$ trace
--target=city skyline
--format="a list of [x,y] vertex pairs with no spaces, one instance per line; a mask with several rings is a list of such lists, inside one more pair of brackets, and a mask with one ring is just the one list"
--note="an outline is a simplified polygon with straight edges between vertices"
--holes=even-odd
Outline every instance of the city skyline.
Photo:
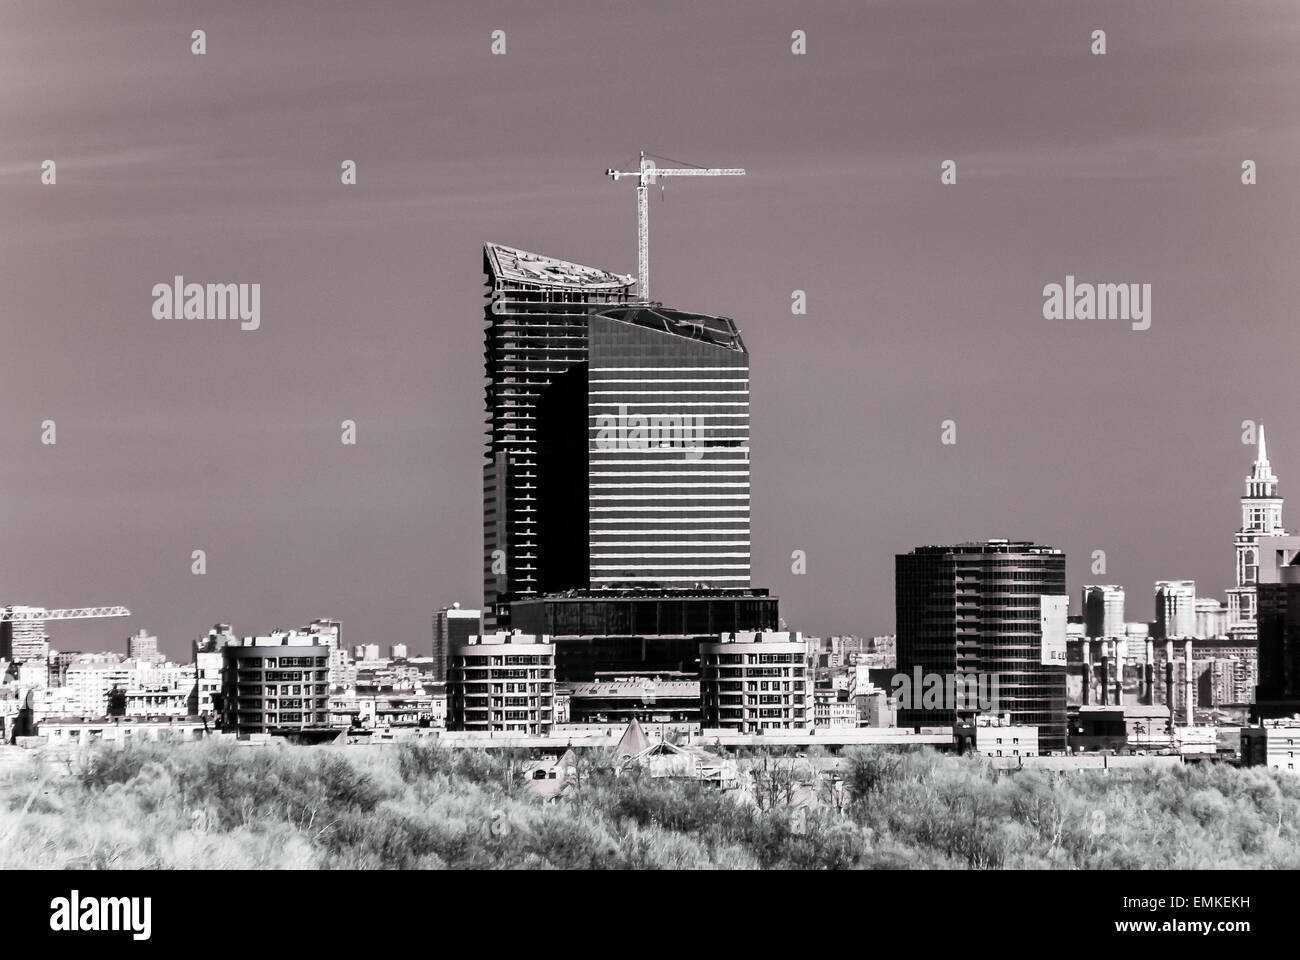
[[[10,295],[7,352],[16,357],[0,403],[0,524],[10,548],[0,559],[0,602],[54,607],[119,602],[134,611],[120,626],[59,624],[55,647],[115,649],[142,626],[175,658],[214,621],[255,635],[317,616],[339,617],[359,642],[425,644],[431,613],[453,601],[478,608],[480,404],[479,244],[484,237],[623,274],[635,270],[634,220],[627,195],[602,170],[640,148],[749,170],[723,191],[671,184],[654,212],[656,298],[735,319],[754,354],[753,580],[780,595],[786,620],[809,635],[893,632],[892,557],[917,545],[1007,536],[1057,545],[1071,561],[1066,582],[1127,584],[1131,619],[1152,617],[1149,583],[1194,578],[1200,595],[1223,596],[1234,581],[1231,553],[1242,471],[1241,420],[1269,423],[1273,466],[1283,485],[1300,473],[1300,445],[1285,423],[1294,314],[1288,262],[1299,238],[1286,201],[1300,133],[1287,96],[1300,71],[1290,54],[1298,27],[1285,4],[1262,4],[1252,18],[1194,3],[1174,23],[1114,3],[1075,13],[1020,6],[1014,29],[990,30],[974,10],[927,17],[924,5],[882,4],[865,11],[755,3],[744,23],[684,6],[666,23],[645,9],[617,26],[570,17],[561,26],[523,4],[441,18],[413,3],[376,25],[358,11],[277,11],[256,22],[205,10],[205,29],[238,59],[189,58],[189,10],[75,11],[83,44],[67,48],[70,9],[54,4],[20,10],[3,44],[0,115],[21,133],[0,148],[0,191],[15,228],[0,239],[0,279]],[[1151,283],[1156,305],[1148,331],[1108,321],[1044,321],[1041,289],[1066,277]],[[261,326],[152,318],[151,286],[177,276],[262,283]],[[618,38],[629,28],[664,41],[667,81],[652,110],[633,109],[643,83],[619,68]],[[603,81],[574,90],[570,51],[581,49]],[[1086,50],[1099,17],[1112,37],[1104,68]],[[497,25],[510,32],[509,54],[491,60],[479,50]],[[271,88],[280,97],[263,112],[225,107]],[[795,25],[809,32],[810,55],[792,59],[788,39]],[[164,57],[168,86],[141,65],[141,48]],[[308,128],[288,135],[276,118],[307,107]],[[38,182],[45,157],[60,160],[58,186]],[[355,188],[337,183],[343,159],[359,162]],[[1259,162],[1259,184],[1239,183],[1243,158]],[[702,103],[697,93],[721,58],[729,62]],[[358,444],[339,445],[342,420],[357,422]],[[58,422],[58,445],[39,444],[44,420]],[[808,313],[791,315],[791,291],[806,291]],[[940,185],[940,164],[956,161],[956,185]],[[807,553],[807,575],[791,574],[791,551]],[[956,445],[940,444],[943,420],[956,421]],[[190,573],[194,549],[206,551],[207,574]],[[1106,550],[1106,574],[1088,571],[1096,549]],[[845,74],[870,97],[844,98]]]

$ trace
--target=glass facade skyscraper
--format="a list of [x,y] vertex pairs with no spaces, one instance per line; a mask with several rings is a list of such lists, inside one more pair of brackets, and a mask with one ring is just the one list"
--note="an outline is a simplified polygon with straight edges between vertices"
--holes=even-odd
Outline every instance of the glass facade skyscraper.
[[749,401],[748,356],[733,321],[654,307],[634,307],[600,312],[591,318],[588,384],[589,452],[589,566],[591,587],[749,587],[750,581]]
[[[1041,751],[1063,751],[1066,746],[1066,671],[1063,659],[1056,663],[1056,653],[1064,653],[1066,557],[1061,550],[1020,541],[992,540],[951,546],[926,546],[896,557],[897,670],[908,677],[938,675],[946,688],[954,677],[997,678],[997,705],[993,712],[1010,715],[1013,724],[1037,726]],[[898,726],[942,726],[963,718],[950,702],[931,706],[916,697],[898,710]],[[1054,639],[1061,643],[1059,652],[1051,646]]]
[[488,629],[511,626],[510,604],[540,596],[578,590],[700,591],[745,589],[750,585],[749,417],[748,355],[734,321],[637,302],[629,293],[631,278],[490,243],[483,254],[489,290],[486,366],[489,436],[484,475],[484,623]]

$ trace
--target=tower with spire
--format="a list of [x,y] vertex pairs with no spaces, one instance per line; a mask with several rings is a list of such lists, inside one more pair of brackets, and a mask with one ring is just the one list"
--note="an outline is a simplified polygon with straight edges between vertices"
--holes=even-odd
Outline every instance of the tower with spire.
[[1236,561],[1236,586],[1228,591],[1228,619],[1230,635],[1235,639],[1253,641],[1257,639],[1256,620],[1256,587],[1258,576],[1261,537],[1286,535],[1282,523],[1283,498],[1277,496],[1278,479],[1273,473],[1268,459],[1264,427],[1261,423],[1258,430],[1257,453],[1251,474],[1245,480],[1246,495],[1241,498],[1242,524],[1235,537]]

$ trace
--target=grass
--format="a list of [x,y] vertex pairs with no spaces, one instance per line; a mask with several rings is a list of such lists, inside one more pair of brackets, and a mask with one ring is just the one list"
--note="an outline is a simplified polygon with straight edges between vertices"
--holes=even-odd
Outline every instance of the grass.
[[[844,782],[803,792],[818,798],[804,811],[789,805],[790,790],[760,788],[723,794],[697,784],[614,773],[608,754],[585,755],[578,787],[560,801],[546,805],[527,790],[520,754],[448,750],[421,744],[368,748],[255,748],[211,742],[91,753],[73,775],[52,775],[36,764],[0,784],[0,867],[123,869],[211,868],[490,869],[1194,868],[1294,868],[1300,865],[1300,779],[1263,770],[1207,765],[1137,772],[1123,779],[1085,772],[1061,778],[1029,770],[997,777],[982,761],[921,751],[901,753],[867,749],[846,753]],[[738,761],[764,777],[779,776],[786,759],[750,757]]]

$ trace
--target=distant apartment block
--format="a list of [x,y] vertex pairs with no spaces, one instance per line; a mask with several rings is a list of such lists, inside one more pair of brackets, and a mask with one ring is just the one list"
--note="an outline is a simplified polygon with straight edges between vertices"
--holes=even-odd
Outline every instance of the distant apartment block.
[[166,658],[159,654],[157,637],[149,634],[142,628],[137,634],[127,638],[127,658],[134,660],[145,662],[161,661]]
[[291,633],[267,637],[249,637],[223,647],[223,710],[226,729],[239,733],[281,733],[308,728],[322,728],[328,725],[328,694],[329,647],[311,643],[304,635]]
[[1154,634],[1155,639],[1181,639],[1197,637],[1197,617],[1195,580],[1162,580],[1156,582],[1154,591],[1156,616]]
[[1118,585],[1085,585],[1082,589],[1082,605],[1085,627],[1085,636],[1091,638],[1113,638],[1125,636],[1125,592],[1123,587]]
[[848,689],[815,690],[814,697],[814,727],[859,727],[858,704]]
[[12,663],[20,663],[35,660],[45,661],[49,652],[49,638],[45,629],[45,621],[36,615],[45,613],[45,608],[25,606],[10,606],[0,609],[0,614],[19,615],[20,619],[0,620],[0,659]]
[[729,729],[742,733],[810,728],[814,720],[812,660],[808,642],[798,633],[783,631],[730,633],[700,645],[702,721],[703,727]]
[[499,632],[475,637],[451,648],[449,655],[447,689],[448,730],[487,733],[511,733],[523,736],[548,736],[554,721],[555,679],[555,648],[548,638],[518,633]]

